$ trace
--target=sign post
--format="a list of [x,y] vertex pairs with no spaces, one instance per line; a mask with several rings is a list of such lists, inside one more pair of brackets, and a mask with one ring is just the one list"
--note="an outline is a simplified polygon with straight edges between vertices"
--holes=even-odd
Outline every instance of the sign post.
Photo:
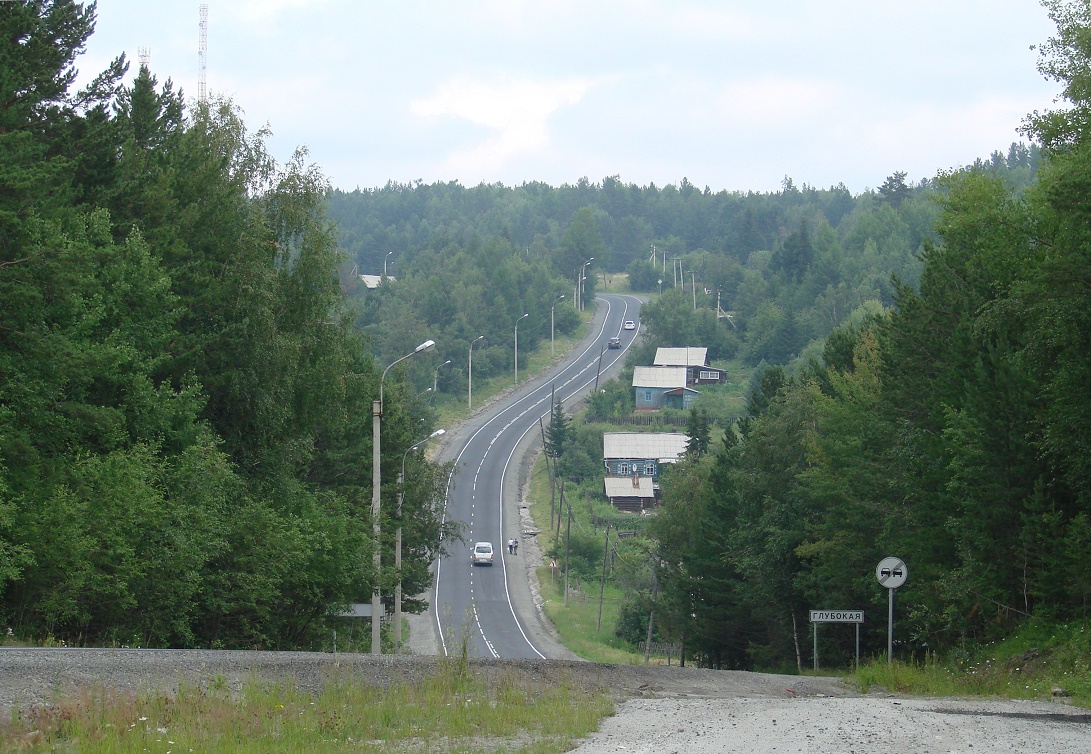
[[859,667],[860,644],[860,624],[864,622],[864,613],[860,610],[810,610],[810,620],[813,625],[814,643],[813,648],[814,670],[818,670],[819,665],[818,656],[817,623],[854,623],[856,632],[856,666]]
[[901,559],[894,557],[886,557],[876,566],[876,576],[880,584],[888,589],[888,664],[892,662],[893,630],[894,596],[895,590],[906,582],[908,574],[906,565]]

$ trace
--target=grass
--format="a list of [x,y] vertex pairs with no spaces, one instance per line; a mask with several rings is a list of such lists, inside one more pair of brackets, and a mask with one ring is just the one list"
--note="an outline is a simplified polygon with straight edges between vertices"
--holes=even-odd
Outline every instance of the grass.
[[874,661],[863,666],[857,674],[846,677],[862,692],[881,689],[911,694],[959,696],[987,696],[1017,699],[1040,699],[1054,697],[1055,690],[1074,705],[1091,708],[1091,620],[1060,624],[1031,619],[1011,637],[942,659],[930,656],[917,663]]
[[212,682],[207,688],[183,687],[173,694],[119,692],[97,687],[76,698],[60,699],[40,709],[18,710],[0,726],[0,750],[75,752],[328,752],[348,750],[367,752],[479,752],[512,751],[546,754],[567,751],[597,727],[602,717],[613,714],[613,703],[605,691],[586,691],[565,683],[528,679],[512,670],[477,675],[463,658],[444,662],[432,676],[379,689],[347,676],[332,675],[323,692],[316,695],[298,690],[291,684],[248,683],[240,694]]
[[[597,629],[599,585],[597,581],[592,584],[584,584],[581,592],[575,592],[571,583],[568,605],[564,605],[564,577],[560,569],[551,579],[550,568],[545,566],[538,569],[545,612],[556,628],[563,644],[583,659],[595,662],[629,665],[643,664],[644,656],[614,634],[622,597],[621,590],[607,582],[604,595],[601,629]],[[655,658],[652,663],[660,665],[661,659]]]
[[[578,585],[571,581],[568,605],[564,604],[564,577],[561,568],[554,572],[546,565],[537,569],[544,610],[558,632],[562,644],[582,658],[590,661],[618,664],[643,664],[644,656],[614,634],[624,593],[607,579],[604,595],[601,628],[597,628],[598,623],[599,583],[598,579]],[[542,531],[539,535],[542,550],[548,552],[554,542],[554,537],[548,526],[550,514],[550,489],[548,472],[544,456],[540,456],[533,468],[529,495],[531,516]],[[581,505],[576,512],[577,518],[588,515]],[[657,664],[663,662],[662,658],[653,658],[652,662]]]

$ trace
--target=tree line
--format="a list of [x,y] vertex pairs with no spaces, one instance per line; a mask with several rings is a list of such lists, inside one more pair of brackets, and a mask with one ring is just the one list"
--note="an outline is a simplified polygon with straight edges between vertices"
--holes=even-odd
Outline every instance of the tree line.
[[[367,292],[352,275],[346,276],[360,311],[359,320],[385,358],[393,357],[398,344],[432,331],[453,366],[440,375],[439,388],[453,394],[466,394],[468,343],[485,334],[475,353],[474,372],[483,378],[511,370],[515,319],[530,313],[519,334],[529,348],[553,332],[571,332],[578,323],[573,305],[578,287],[585,306],[611,277],[624,272],[629,290],[673,294],[672,306],[658,311],[674,345],[705,344],[714,358],[740,357],[746,364],[785,364],[828,335],[866,301],[893,306],[897,282],[918,287],[925,244],[936,240],[937,198],[948,189],[931,178],[913,184],[898,170],[876,189],[854,196],[843,185],[822,190],[785,179],[781,191],[770,193],[699,190],[686,180],[665,186],[625,184],[617,177],[553,187],[534,182],[515,186],[411,182],[349,192],[334,190],[328,198],[329,214],[337,222],[350,273],[379,275],[386,269],[396,280]],[[1020,192],[1032,181],[1040,159],[1037,146],[1018,143],[975,166],[1001,176]],[[726,333],[721,325],[723,313],[730,315]]]
[[[0,616],[18,637],[92,644],[279,648],[319,646],[329,635],[333,611],[371,594],[370,552],[379,545],[389,565],[396,480],[403,452],[431,431],[433,418],[414,398],[402,369],[386,382],[383,427],[383,541],[372,541],[370,524],[370,402],[379,395],[380,371],[340,284],[337,236],[324,211],[329,184],[302,150],[281,166],[266,152],[264,131],[251,132],[229,100],[187,103],[169,80],[162,86],[144,65],[128,87],[123,55],[82,90],[74,91],[75,61],[94,28],[94,5],[56,0],[0,2],[0,332]],[[444,476],[417,451],[407,456],[405,593],[424,592],[445,526],[432,506]],[[395,575],[389,569],[381,575],[383,593],[390,594]],[[431,355],[411,367],[429,370]]]
[[[919,286],[895,279],[892,305],[856,316],[830,333],[820,354],[797,369],[765,368],[751,396],[748,413],[713,451],[691,454],[664,482],[664,512],[654,523],[657,622],[664,633],[683,640],[702,662],[719,667],[784,667],[809,663],[808,609],[857,608],[876,618],[885,614],[887,596],[874,577],[875,564],[886,555],[901,557],[909,566],[911,578],[898,592],[900,654],[969,652],[975,644],[1003,637],[1029,618],[1060,621],[1087,618],[1089,590],[1087,556],[1091,538],[1091,404],[1086,387],[1091,383],[1087,197],[1091,184],[1091,101],[1083,74],[1091,63],[1091,14],[1086,3],[1051,0],[1045,3],[1059,33],[1041,48],[1040,70],[1063,84],[1065,107],[1028,116],[1022,128],[1043,147],[1043,162],[1032,184],[1020,185],[982,163],[938,178],[937,240],[925,240]],[[847,635],[822,654],[845,662],[852,654],[852,637]],[[872,646],[885,646],[885,619],[864,624]]]

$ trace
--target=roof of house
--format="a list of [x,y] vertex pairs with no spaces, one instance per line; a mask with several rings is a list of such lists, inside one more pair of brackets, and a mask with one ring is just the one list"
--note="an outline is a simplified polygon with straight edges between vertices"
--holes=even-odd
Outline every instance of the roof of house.
[[685,452],[689,439],[688,434],[678,433],[618,432],[620,433],[604,433],[603,438],[604,458],[637,459],[656,459],[662,462],[674,462]]
[[638,388],[668,388],[685,387],[687,383],[687,369],[683,366],[636,366],[634,370],[632,386]]
[[[359,277],[367,289],[372,290],[377,288],[384,281],[384,276],[380,275],[373,275],[361,274]],[[387,276],[385,278],[393,281],[396,279],[392,276]]]
[[618,476],[605,477],[605,493],[608,498],[629,497],[654,498],[654,493],[653,481],[651,477],[643,476],[634,477],[630,476],[619,477]]
[[707,348],[701,347],[685,347],[673,348],[661,347],[657,349],[654,364],[660,366],[708,366]]

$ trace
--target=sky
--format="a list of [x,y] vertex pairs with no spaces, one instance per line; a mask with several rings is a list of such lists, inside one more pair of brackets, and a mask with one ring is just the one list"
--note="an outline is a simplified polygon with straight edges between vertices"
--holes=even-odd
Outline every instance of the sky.
[[[208,0],[207,85],[210,96],[229,97],[244,113],[249,129],[270,128],[269,149],[282,163],[303,146],[335,187],[350,190],[411,181],[558,185],[613,176],[638,185],[688,182],[717,191],[777,191],[787,175],[798,186],[846,186],[855,194],[877,187],[894,171],[905,171],[912,183],[1008,149],[1027,113],[1052,107],[1060,85],[1042,78],[1032,46],[1046,41],[1056,30],[1038,0],[549,0]],[[199,1],[99,0],[97,28],[77,66],[85,81],[123,51],[136,67],[141,47],[150,51],[150,68],[161,83],[169,78],[191,99],[198,94]]]

